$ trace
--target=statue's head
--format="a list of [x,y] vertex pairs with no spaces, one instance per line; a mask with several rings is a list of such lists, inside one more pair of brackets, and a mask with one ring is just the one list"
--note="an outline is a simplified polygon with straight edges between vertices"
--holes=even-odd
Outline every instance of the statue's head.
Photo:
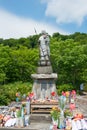
[[42,30],[41,34],[46,34],[48,33],[44,30]]

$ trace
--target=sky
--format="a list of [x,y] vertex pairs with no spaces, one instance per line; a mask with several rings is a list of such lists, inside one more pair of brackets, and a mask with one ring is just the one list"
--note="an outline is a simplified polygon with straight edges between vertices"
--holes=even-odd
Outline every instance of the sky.
[[37,34],[41,33],[42,30],[45,30],[48,34],[53,35],[53,33],[60,32],[58,33],[66,35],[68,34],[72,34],[76,32],[87,33],[87,0],[0,0],[0,38],[7,39],[11,38],[15,38],[28,37],[28,36]]

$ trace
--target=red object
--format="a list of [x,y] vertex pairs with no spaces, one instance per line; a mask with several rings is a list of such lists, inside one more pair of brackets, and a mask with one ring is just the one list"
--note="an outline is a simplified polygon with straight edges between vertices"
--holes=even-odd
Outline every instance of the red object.
[[74,90],[72,90],[71,94],[74,99],[76,99],[76,91]]
[[56,93],[55,92],[51,92],[51,95],[54,96],[55,96]]
[[70,105],[70,109],[71,111],[75,109],[75,103],[71,103]]
[[34,93],[32,91],[29,95],[30,98],[33,98],[34,97]]
[[74,117],[75,122],[77,120],[83,119],[84,118],[83,114],[76,114]]
[[65,96],[66,96],[66,94],[63,90],[62,92],[62,95]]
[[74,90],[72,90],[71,94],[74,95],[76,95],[76,91]]

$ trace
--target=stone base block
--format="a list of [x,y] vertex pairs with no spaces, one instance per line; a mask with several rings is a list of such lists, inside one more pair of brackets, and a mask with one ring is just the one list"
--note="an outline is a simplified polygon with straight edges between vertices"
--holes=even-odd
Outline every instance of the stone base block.
[[53,72],[52,67],[53,66],[41,66],[37,68],[37,74],[51,74]]

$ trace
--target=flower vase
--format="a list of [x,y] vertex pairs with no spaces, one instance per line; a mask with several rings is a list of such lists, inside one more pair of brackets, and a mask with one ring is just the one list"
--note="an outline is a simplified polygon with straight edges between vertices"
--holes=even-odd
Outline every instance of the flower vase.
[[24,127],[24,119],[22,117],[18,117],[17,119],[16,117],[16,127]]
[[53,125],[59,126],[58,125],[58,119],[55,120],[52,116],[52,121]]
[[30,113],[30,101],[27,101],[26,104],[26,110],[28,116]]
[[64,110],[61,109],[61,113],[60,113],[63,117],[64,115]]
[[19,99],[20,98],[16,97],[16,102],[19,102]]
[[66,127],[65,126],[64,120],[65,122],[64,115],[64,111],[62,109],[60,115],[59,119],[59,123],[58,128],[62,129]]
[[22,107],[21,110],[21,117],[24,118],[24,107]]

